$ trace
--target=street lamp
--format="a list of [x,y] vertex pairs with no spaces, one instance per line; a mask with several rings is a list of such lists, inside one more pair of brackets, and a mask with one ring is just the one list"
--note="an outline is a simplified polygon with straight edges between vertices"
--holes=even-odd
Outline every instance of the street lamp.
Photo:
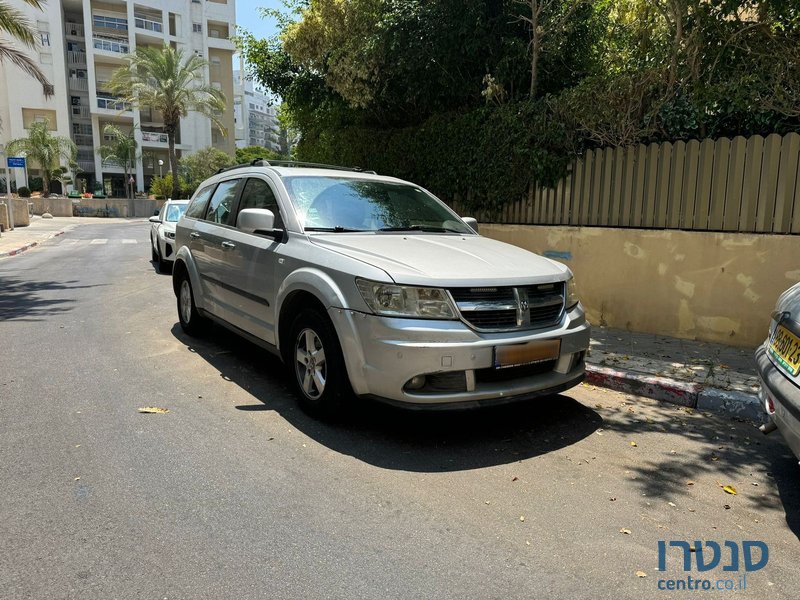
[[165,162],[161,159],[158,160],[159,172],[159,177],[162,178],[163,178],[162,167],[164,163]]

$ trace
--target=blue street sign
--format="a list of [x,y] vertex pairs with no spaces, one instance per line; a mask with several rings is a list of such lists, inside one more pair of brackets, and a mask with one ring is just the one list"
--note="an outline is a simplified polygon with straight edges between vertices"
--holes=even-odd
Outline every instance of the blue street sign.
[[25,168],[26,164],[26,157],[12,157],[8,156],[7,159],[7,166],[10,168]]

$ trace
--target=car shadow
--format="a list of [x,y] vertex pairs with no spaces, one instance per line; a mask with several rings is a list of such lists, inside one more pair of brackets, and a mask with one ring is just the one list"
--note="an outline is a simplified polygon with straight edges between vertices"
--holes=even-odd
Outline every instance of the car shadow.
[[0,275],[0,320],[39,321],[46,317],[72,310],[75,300],[70,298],[54,297],[65,291],[98,287],[94,285],[81,285],[76,281],[48,281],[23,279],[15,276],[8,276]]
[[175,337],[220,372],[220,376],[247,391],[258,402],[235,407],[243,411],[275,411],[300,431],[332,450],[382,468],[419,472],[439,472],[469,470],[510,463],[544,454],[569,446],[590,435],[603,423],[595,411],[562,394],[531,401],[477,410],[431,412],[402,409],[371,401],[354,399],[352,408],[343,420],[333,423],[316,420],[300,410],[292,393],[287,369],[277,357],[220,327],[213,326],[204,338],[187,337],[177,323],[171,330]]

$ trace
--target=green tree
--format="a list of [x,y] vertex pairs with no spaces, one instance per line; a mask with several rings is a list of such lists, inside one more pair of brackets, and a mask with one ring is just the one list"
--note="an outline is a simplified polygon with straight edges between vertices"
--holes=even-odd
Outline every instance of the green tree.
[[224,135],[226,131],[219,117],[226,107],[226,100],[222,91],[203,83],[203,72],[209,63],[196,55],[186,57],[182,51],[166,45],[162,48],[142,47],[136,49],[135,53],[126,56],[127,66],[115,71],[110,82],[110,89],[136,107],[148,107],[160,112],[164,120],[164,130],[168,136],[169,158],[173,181],[172,198],[180,197],[177,155],[175,151],[175,139],[182,119],[191,111],[205,115]]
[[228,154],[218,149],[212,147],[208,147],[183,157],[180,160],[181,169],[185,182],[184,193],[191,195],[200,183],[217,172],[222,168],[228,167],[234,165],[234,159]]
[[[20,43],[25,47],[32,50],[37,49],[36,32],[32,23],[19,11],[11,7],[8,2],[0,0],[0,34],[6,34]],[[19,49],[13,46],[4,36],[0,35],[0,62],[8,61],[17,66],[26,73],[41,83],[46,97],[52,96],[52,85],[36,62]],[[42,10],[43,0],[21,0],[27,4],[41,10]]]
[[74,160],[77,150],[76,146],[69,138],[51,135],[49,128],[49,121],[31,122],[28,132],[28,137],[15,139],[7,143],[7,154],[12,155],[24,152],[31,163],[38,165],[42,172],[43,188],[43,194],[46,198],[50,193],[51,172],[58,166],[61,160],[70,161]]
[[126,193],[128,198],[133,198],[133,185],[130,181],[130,173],[135,167],[137,156],[138,145],[135,139],[133,129],[125,131],[113,124],[109,123],[104,126],[103,135],[111,138],[111,142],[100,146],[97,151],[104,162],[115,162],[123,167]]
[[250,163],[255,160],[259,159],[272,160],[278,160],[281,158],[277,152],[267,148],[259,146],[250,146],[236,149],[236,163],[241,164],[246,163]]

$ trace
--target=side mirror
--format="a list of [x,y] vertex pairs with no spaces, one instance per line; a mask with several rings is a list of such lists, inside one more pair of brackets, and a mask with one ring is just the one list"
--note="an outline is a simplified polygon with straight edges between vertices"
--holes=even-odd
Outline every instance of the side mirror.
[[149,219],[150,222],[155,223],[161,223],[161,221],[157,214],[155,216],[151,216]]
[[462,217],[462,220],[469,226],[477,233],[479,233],[479,228],[478,223],[476,219],[472,217]]
[[274,224],[275,218],[273,212],[267,209],[243,209],[238,216],[237,225],[240,230],[249,233],[267,236],[272,238],[276,241],[280,242],[285,240],[285,231],[282,229],[274,229]]

